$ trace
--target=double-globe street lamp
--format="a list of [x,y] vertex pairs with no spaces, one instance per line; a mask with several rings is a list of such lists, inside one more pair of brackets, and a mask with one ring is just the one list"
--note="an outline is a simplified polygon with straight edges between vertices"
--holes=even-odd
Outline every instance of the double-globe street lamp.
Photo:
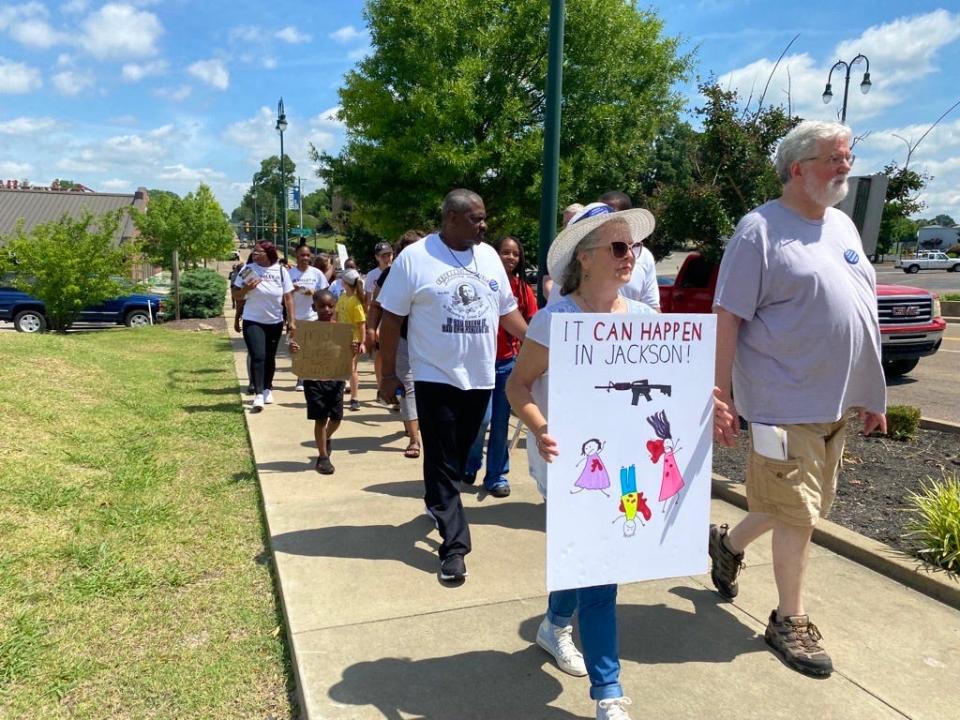
[[285,114],[283,101],[281,96],[278,105],[278,114],[275,128],[278,132],[280,137],[280,172],[281,180],[282,214],[282,238],[283,256],[286,257],[288,248],[287,233],[287,203],[285,179],[284,146],[283,135],[288,125]]
[[833,96],[831,83],[833,71],[842,65],[846,69],[843,99],[841,111],[841,122],[845,124],[847,110],[848,92],[851,72],[852,68],[858,61],[863,60],[866,66],[860,87],[861,92],[865,95],[870,91],[872,84],[870,79],[869,64],[869,60],[864,54],[858,54],[849,63],[839,60],[833,65],[829,73],[827,83],[822,98],[824,104],[829,104]]

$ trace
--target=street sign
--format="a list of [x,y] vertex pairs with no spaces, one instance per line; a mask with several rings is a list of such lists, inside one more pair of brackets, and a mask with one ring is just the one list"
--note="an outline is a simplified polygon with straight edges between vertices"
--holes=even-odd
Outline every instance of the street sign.
[[311,237],[314,235],[314,231],[312,229],[301,227],[293,227],[289,229],[289,235],[293,236],[302,237]]

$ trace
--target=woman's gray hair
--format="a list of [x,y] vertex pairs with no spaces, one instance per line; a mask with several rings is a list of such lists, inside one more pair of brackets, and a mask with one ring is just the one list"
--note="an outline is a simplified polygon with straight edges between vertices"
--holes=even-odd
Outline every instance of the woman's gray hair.
[[583,279],[582,267],[579,258],[580,253],[590,249],[597,243],[606,228],[618,224],[629,226],[624,220],[613,218],[588,232],[577,244],[571,257],[570,262],[562,274],[562,280],[560,292],[562,296],[570,295],[578,289]]
[[830,141],[842,138],[849,142],[852,137],[852,132],[849,127],[837,122],[811,121],[802,121],[789,132],[780,143],[774,162],[776,171],[781,184],[787,184],[791,178],[790,169],[794,163],[803,160],[816,156],[818,150],[817,145],[819,141],[824,140]]

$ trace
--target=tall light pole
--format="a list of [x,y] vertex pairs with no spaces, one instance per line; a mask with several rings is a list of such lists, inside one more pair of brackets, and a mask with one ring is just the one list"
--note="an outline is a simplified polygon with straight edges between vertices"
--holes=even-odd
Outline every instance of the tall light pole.
[[285,115],[283,101],[281,96],[278,105],[278,113],[276,125],[276,129],[280,136],[280,165],[281,185],[282,207],[282,238],[283,254],[286,258],[288,249],[287,236],[287,204],[285,180],[284,146],[283,135],[288,125]]
[[841,122],[845,124],[847,111],[848,93],[851,72],[852,68],[858,61],[863,60],[866,65],[866,68],[860,86],[860,90],[864,95],[868,93],[872,86],[869,69],[869,60],[864,54],[858,54],[849,63],[839,60],[833,65],[828,75],[828,80],[822,98],[824,104],[829,104],[833,96],[831,82],[833,71],[842,65],[846,69],[844,91],[841,113]]

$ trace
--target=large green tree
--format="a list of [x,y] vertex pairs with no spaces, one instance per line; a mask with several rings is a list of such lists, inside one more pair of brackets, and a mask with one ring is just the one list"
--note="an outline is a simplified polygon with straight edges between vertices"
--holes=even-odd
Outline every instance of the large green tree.
[[[353,203],[348,226],[391,240],[410,227],[436,227],[442,196],[453,187],[471,187],[485,199],[492,233],[512,232],[531,244],[537,233],[540,202],[549,3],[532,0],[368,0],[365,11],[373,51],[348,74],[340,91],[340,118],[347,127],[347,141],[338,156],[315,152],[320,177]],[[636,195],[649,149],[662,121],[673,119],[682,101],[671,88],[687,71],[689,59],[678,54],[678,40],[664,35],[660,17],[623,0],[580,0],[568,4],[564,45],[564,89],[561,140],[560,202],[589,201],[607,189],[620,189]]]
[[911,215],[915,215],[925,208],[925,203],[919,199],[919,194],[931,177],[924,173],[917,172],[894,162],[884,166],[883,173],[889,179],[878,238],[877,251],[880,254],[888,253],[896,242],[908,242],[916,240],[917,224],[909,219]]
[[14,270],[12,282],[16,287],[44,301],[48,325],[56,332],[65,333],[77,319],[81,310],[119,295],[123,289],[119,278],[127,274],[131,259],[132,245],[115,246],[114,239],[121,216],[120,211],[96,217],[86,211],[78,218],[64,217],[58,221],[37,225],[27,234],[20,227],[4,248],[6,257],[3,264]]
[[201,183],[197,190],[190,193],[182,199],[171,193],[161,193],[151,197],[146,212],[138,212],[134,218],[141,235],[143,249],[154,262],[168,269],[172,267],[172,252],[177,249],[181,266],[195,265],[203,260],[224,255],[232,249],[233,229],[208,186]]
[[[673,172],[665,172],[665,181],[657,180],[652,191],[658,226],[651,244],[658,258],[682,243],[691,242],[707,255],[719,259],[724,244],[741,217],[755,207],[780,194],[781,187],[770,158],[780,139],[799,121],[777,106],[762,107],[752,110],[742,107],[736,91],[724,89],[711,80],[698,87],[706,102],[694,111],[701,118],[702,130],[693,136],[683,129],[668,137],[665,150]],[[678,168],[690,171],[677,173]]]

